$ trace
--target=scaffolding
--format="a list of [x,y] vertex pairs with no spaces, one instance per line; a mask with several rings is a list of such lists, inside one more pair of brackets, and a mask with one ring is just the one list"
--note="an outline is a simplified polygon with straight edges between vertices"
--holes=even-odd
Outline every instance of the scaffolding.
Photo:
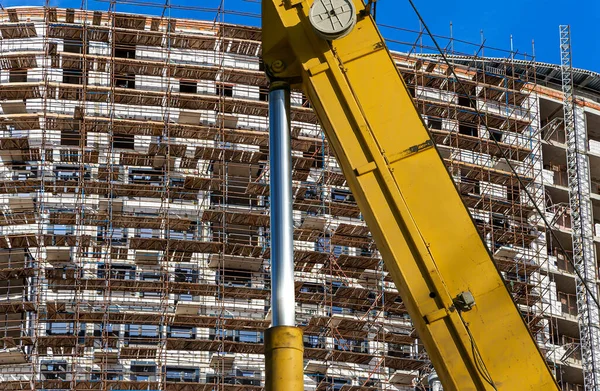
[[[399,66],[420,111],[427,122],[433,137],[458,187],[459,191],[507,284],[509,289],[535,336],[544,330],[541,309],[542,289],[540,271],[544,266],[544,257],[540,243],[543,228],[538,226],[533,204],[525,195],[523,185],[534,195],[534,202],[543,207],[543,189],[534,182],[541,172],[541,146],[537,134],[537,107],[529,89],[522,88],[526,85],[535,85],[535,63],[530,59],[518,74],[509,58],[503,61],[474,63],[462,68],[458,63],[446,64],[441,57],[404,58]],[[510,171],[505,158],[516,168],[520,178]]]
[[[1,324],[0,389],[236,390],[261,390],[264,378],[263,331],[270,323],[268,112],[268,84],[260,65],[261,31],[256,28],[225,23],[221,7],[208,19],[204,8],[185,6],[185,12],[204,14],[203,20],[171,18],[172,5],[161,3],[156,16],[119,13],[113,0],[106,11],[41,7],[8,9],[0,12],[0,158],[2,214],[0,228]],[[387,272],[352,195],[306,98],[298,91],[292,91],[292,148],[297,319],[304,332],[306,389],[346,391],[407,390],[419,387],[432,369],[402,301]],[[546,238],[533,204],[546,207],[542,175],[540,118],[536,98],[536,64],[530,57],[517,67],[514,52],[494,61],[451,54],[451,64],[423,53],[422,32],[413,31],[411,43],[393,56],[480,232],[506,280],[508,288],[543,349],[547,347],[549,335]],[[520,180],[506,167],[504,156],[518,169]],[[534,195],[533,203],[525,197],[523,185]],[[458,87],[459,81],[469,91],[467,96]]]
[[591,195],[590,186],[590,169],[587,153],[588,145],[583,108],[575,106],[572,74],[570,29],[569,25],[560,25],[561,66],[564,115],[564,125],[566,133],[567,153],[567,168],[568,184],[570,191],[569,200],[572,222],[573,261],[578,273],[576,280],[577,289],[576,293],[582,356],[584,381],[585,390],[594,390],[600,388],[600,310],[591,295],[597,295],[596,281],[597,275],[593,239]]

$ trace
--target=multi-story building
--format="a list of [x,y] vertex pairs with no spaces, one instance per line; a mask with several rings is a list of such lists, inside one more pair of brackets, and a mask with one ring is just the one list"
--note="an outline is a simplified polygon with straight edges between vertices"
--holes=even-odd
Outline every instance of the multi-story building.
[[[269,221],[267,83],[260,66],[260,31],[255,28],[218,23],[116,13],[39,7],[4,9],[0,14],[0,173],[0,276],[0,389],[259,390],[263,382],[262,331],[269,326]],[[518,305],[565,390],[580,390],[583,382],[573,269],[555,241],[567,250],[572,249],[559,66],[517,60],[451,56],[449,65],[435,56],[396,53],[394,57],[453,177]],[[431,369],[400,298],[387,272],[308,102],[300,92],[292,92],[292,130],[297,317],[305,333],[305,381],[307,390],[417,390]],[[600,75],[575,69],[576,105],[587,130],[593,212],[599,211],[600,126]],[[547,230],[536,207],[552,222]]]

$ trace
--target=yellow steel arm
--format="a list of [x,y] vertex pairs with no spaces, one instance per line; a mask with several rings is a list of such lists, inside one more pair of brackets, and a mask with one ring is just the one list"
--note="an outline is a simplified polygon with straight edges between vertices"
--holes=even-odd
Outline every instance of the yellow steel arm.
[[[319,37],[307,18],[313,0],[263,0],[263,56],[266,69],[272,80],[283,80],[302,87],[314,108],[379,249],[438,374],[446,390],[557,390],[558,386],[506,288],[426,128],[413,103],[379,32],[361,0],[352,0],[359,16],[356,25],[347,36],[329,42]],[[470,309],[470,295],[476,303]]]

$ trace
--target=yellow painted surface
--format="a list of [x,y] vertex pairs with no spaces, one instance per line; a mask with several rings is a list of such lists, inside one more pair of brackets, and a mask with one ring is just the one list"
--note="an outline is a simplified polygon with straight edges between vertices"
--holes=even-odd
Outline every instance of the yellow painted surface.
[[303,376],[303,334],[301,329],[297,327],[283,326],[277,326],[266,329],[265,336],[265,370],[266,374],[265,391],[304,391]]
[[[446,391],[459,390],[557,390],[558,386],[503,283],[502,279],[476,229],[437,150],[428,146],[430,136],[418,113],[371,17],[360,17],[354,30],[347,36],[329,43],[314,35],[307,17],[312,0],[263,0],[263,56],[267,70],[275,60],[282,61],[286,68],[271,76],[302,86],[316,112],[373,236]],[[472,311],[460,312],[453,309],[453,298],[466,290],[473,294],[476,304]],[[361,0],[353,0],[358,11],[365,8]],[[412,154],[410,147],[421,146]]]

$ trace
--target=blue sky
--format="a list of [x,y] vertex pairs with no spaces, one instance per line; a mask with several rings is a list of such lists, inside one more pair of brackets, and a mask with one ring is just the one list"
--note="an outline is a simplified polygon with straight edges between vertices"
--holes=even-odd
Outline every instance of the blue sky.
[[[445,37],[450,36],[450,23],[455,41],[454,50],[463,54],[474,54],[480,50],[478,45],[484,37],[486,48],[483,55],[506,57],[510,55],[511,39],[515,53],[531,55],[533,51],[532,39],[535,43],[535,53],[537,61],[559,63],[559,24],[571,24],[571,29],[574,67],[600,72],[600,0],[506,0],[502,1],[480,0],[414,0],[417,7],[434,34]],[[410,51],[413,43],[418,40],[419,21],[407,0],[378,0],[377,21],[392,50]],[[259,25],[260,0],[169,0],[173,6],[170,11],[172,17],[215,19],[215,10],[222,4],[228,12],[223,16],[227,22]],[[128,4],[118,3],[116,11],[161,14],[164,0],[125,0]],[[45,3],[41,0],[0,0],[2,6],[29,5],[40,5]],[[90,9],[106,10],[109,6],[108,0],[83,0],[83,4]],[[52,6],[81,8],[82,0],[49,0]],[[449,47],[448,39],[440,37],[439,42],[442,47]],[[423,38],[423,46],[431,46],[431,40]],[[476,45],[461,43],[457,41],[472,42]],[[158,6],[152,7],[147,5],[153,3]],[[195,9],[185,9],[190,6]]]

